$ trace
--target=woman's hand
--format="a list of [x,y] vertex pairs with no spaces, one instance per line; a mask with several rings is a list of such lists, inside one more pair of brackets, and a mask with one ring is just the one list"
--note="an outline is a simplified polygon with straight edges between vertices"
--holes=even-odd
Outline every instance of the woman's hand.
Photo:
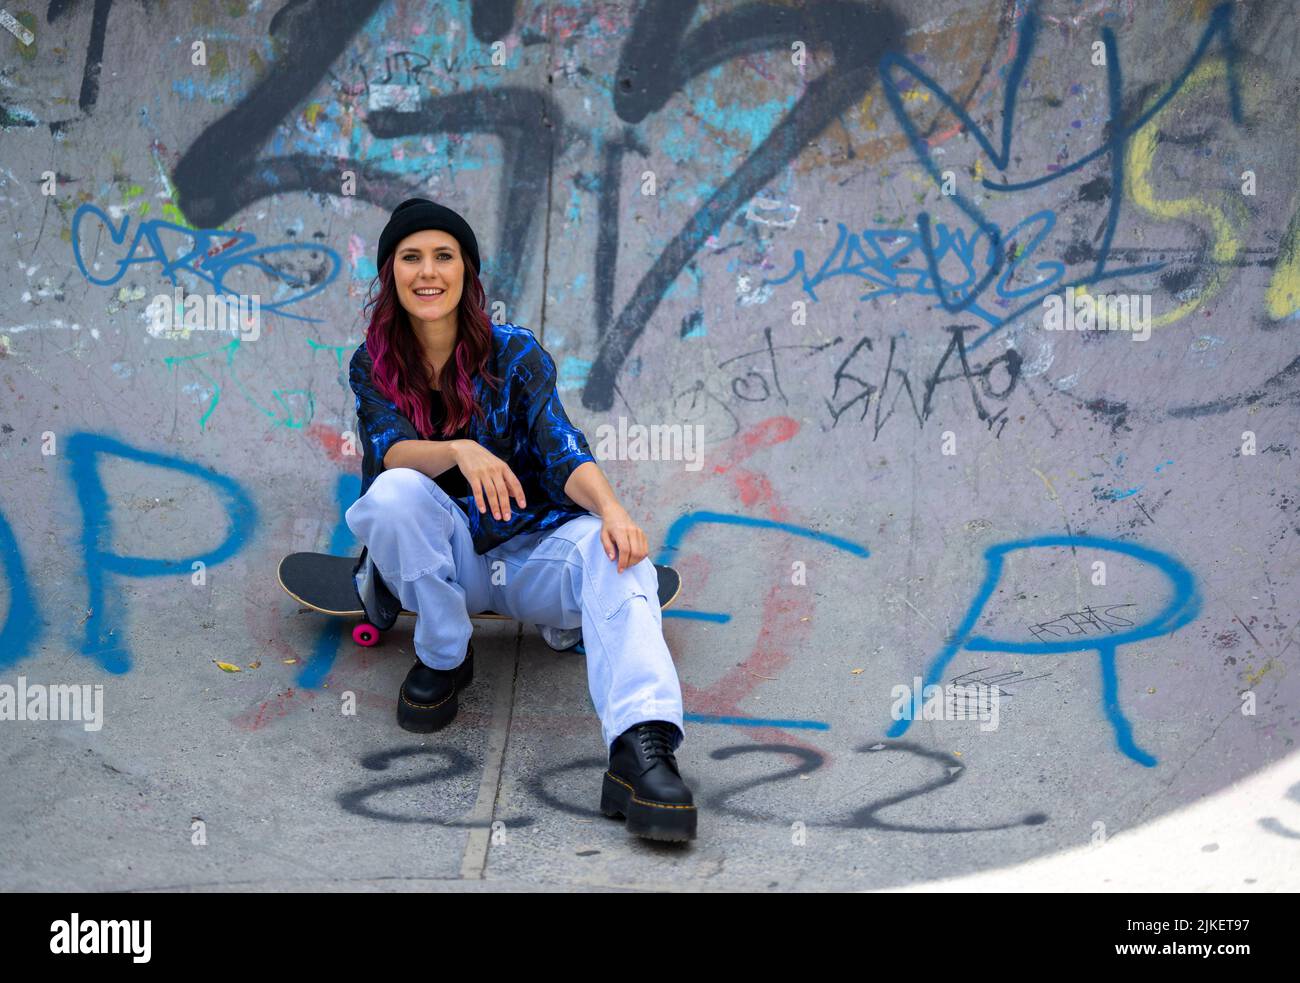
[[521,509],[526,507],[522,486],[508,465],[474,440],[462,439],[452,442],[455,461],[471,489],[480,513],[484,513],[490,503],[493,515],[499,521],[511,520],[510,497],[512,493]]
[[619,566],[617,572],[621,574],[628,567],[637,564],[648,555],[648,541],[644,532],[621,506],[610,506],[603,511],[601,538],[608,556],[613,560],[617,549]]

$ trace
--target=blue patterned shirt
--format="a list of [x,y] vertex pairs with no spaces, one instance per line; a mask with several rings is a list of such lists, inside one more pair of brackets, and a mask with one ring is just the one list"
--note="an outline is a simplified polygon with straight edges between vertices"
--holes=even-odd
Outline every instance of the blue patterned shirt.
[[[496,392],[478,374],[473,379],[475,394],[486,416],[486,424],[474,416],[461,432],[507,463],[522,485],[527,505],[522,511],[512,496],[509,521],[497,521],[490,509],[481,514],[457,466],[435,478],[465,512],[477,554],[483,554],[519,534],[554,528],[589,511],[575,504],[563,491],[569,475],[582,463],[594,460],[584,434],[569,421],[557,393],[555,363],[529,329],[510,324],[493,325],[493,374],[504,381]],[[354,392],[363,453],[361,496],[384,468],[384,456],[392,446],[403,439],[421,439],[413,423],[378,392],[371,378],[373,361],[363,341],[352,357],[349,369],[350,386]],[[435,400],[435,425],[440,425],[439,400]]]

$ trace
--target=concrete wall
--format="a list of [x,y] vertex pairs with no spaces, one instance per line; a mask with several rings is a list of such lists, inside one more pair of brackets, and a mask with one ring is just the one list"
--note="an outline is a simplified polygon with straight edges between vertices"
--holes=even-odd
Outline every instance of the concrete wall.
[[[409,623],[373,652],[353,648],[341,624],[298,612],[273,575],[290,550],[357,550],[341,517],[360,487],[347,359],[362,337],[361,307],[387,211],[411,193],[446,201],[476,227],[493,316],[532,328],[557,359],[564,404],[595,445],[602,426],[700,425],[704,462],[608,460],[603,466],[659,556],[682,570],[687,590],[665,621],[691,721],[682,755],[709,824],[681,882],[878,886],[979,870],[1101,841],[1221,789],[1294,751],[1297,734],[1297,398],[1300,394],[1296,20],[1289,3],[532,3],[231,2],[115,3],[9,6],[35,40],[0,33],[0,194],[4,217],[0,343],[1,680],[103,684],[106,726],[0,722],[0,752],[25,793],[3,806],[4,826],[44,840],[5,838],[6,886],[114,886],[375,876],[433,821],[450,822],[447,875],[657,883],[658,866],[593,868],[633,848],[590,817],[602,758],[580,655],[552,656],[527,628],[488,626],[500,673],[457,724],[461,758],[420,769],[390,714],[410,653]],[[262,334],[151,333],[146,306],[179,286],[187,295],[258,294]],[[895,686],[998,683],[999,723],[895,718]],[[1044,297],[1086,293],[1148,299],[1151,331],[1047,331]],[[305,874],[268,786],[337,851],[337,865]],[[193,816],[224,830],[200,862],[190,841]],[[484,823],[500,820],[530,847],[486,847]],[[88,822],[121,830],[116,845],[84,843]],[[1279,801],[1274,834],[1300,827],[1293,803]],[[339,690],[360,694],[357,718],[336,714]],[[481,737],[507,722],[504,762]],[[498,768],[502,795],[480,793]]]

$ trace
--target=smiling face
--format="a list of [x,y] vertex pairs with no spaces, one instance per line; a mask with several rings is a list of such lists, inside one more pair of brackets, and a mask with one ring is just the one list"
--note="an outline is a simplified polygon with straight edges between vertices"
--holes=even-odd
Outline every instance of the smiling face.
[[455,315],[462,294],[465,271],[460,245],[453,235],[440,230],[422,230],[403,238],[394,252],[393,276],[399,301],[415,321],[438,322]]

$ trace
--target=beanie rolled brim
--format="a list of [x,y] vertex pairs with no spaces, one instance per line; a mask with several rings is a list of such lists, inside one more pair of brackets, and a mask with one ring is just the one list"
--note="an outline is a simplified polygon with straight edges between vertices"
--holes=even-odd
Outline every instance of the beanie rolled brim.
[[380,236],[377,252],[377,269],[381,268],[402,240],[415,232],[426,230],[439,230],[447,232],[457,239],[468,262],[472,263],[476,274],[481,272],[478,244],[472,228],[460,215],[451,209],[424,198],[409,198],[396,207]]

